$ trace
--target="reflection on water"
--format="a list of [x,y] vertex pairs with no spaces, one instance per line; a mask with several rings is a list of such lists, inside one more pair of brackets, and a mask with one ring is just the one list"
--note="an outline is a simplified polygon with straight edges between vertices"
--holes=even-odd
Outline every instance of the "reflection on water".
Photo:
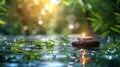
[[[41,49],[28,50],[24,50],[27,52],[19,52],[17,53],[13,51],[8,50],[12,47],[12,43],[16,41],[17,39],[20,40],[25,38],[22,36],[15,38],[10,37],[9,40],[7,40],[7,38],[3,38],[3,39],[4,40],[0,39],[1,43],[0,41],[0,67],[120,67],[120,52],[113,54],[107,54],[103,52],[95,51],[94,52],[90,50],[86,50],[82,49],[80,50],[74,49],[71,45],[70,47],[70,42],[69,45],[64,43],[59,43],[61,44],[57,46],[54,51],[50,51]],[[44,41],[45,40],[51,39],[49,38],[40,36],[34,37],[35,36],[31,37],[28,38],[31,38],[40,40]],[[31,43],[25,48],[36,48],[35,44]],[[50,37],[54,39],[56,38],[54,37]],[[21,45],[26,45],[25,43]],[[10,40],[10,39],[14,39],[12,40]],[[109,42],[108,39],[107,42]]]
[[92,59],[90,57],[86,57],[87,51],[84,49],[82,49],[81,51],[82,55],[81,53],[82,56],[78,58],[78,61],[83,64],[81,65],[84,67],[86,66],[84,65]]

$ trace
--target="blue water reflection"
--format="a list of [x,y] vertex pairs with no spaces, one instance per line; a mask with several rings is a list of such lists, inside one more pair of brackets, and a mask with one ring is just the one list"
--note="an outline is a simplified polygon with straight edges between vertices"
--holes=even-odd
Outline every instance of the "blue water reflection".
[[[110,50],[112,49],[107,49],[110,51],[106,51],[110,53],[102,52],[99,51],[102,49],[103,44],[109,44],[111,39],[111,37],[108,37],[104,40],[97,38],[99,37],[94,37],[101,42],[100,50],[95,50],[97,49],[91,50],[87,50],[87,53],[85,59],[81,58],[81,51],[78,49],[73,48],[71,45],[71,43],[59,43],[60,45],[54,48],[55,49],[51,51],[40,49],[39,50],[35,45],[34,47],[34,43],[27,43],[27,47],[26,45],[24,51],[32,53],[34,53],[34,54],[30,56],[26,53],[16,53],[12,51],[8,50],[12,47],[12,43],[18,41],[16,40],[29,39],[34,40],[45,41],[51,39],[56,39],[61,40],[56,36],[34,36],[26,37],[22,36],[18,36],[16,37],[3,37],[3,39],[0,39],[1,43],[0,44],[0,67],[120,67],[120,55],[117,54],[119,53],[115,53],[116,49]],[[33,55],[36,55],[37,54],[39,54],[34,59]],[[87,62],[86,61],[88,62],[83,65],[83,62]],[[76,40],[72,40],[72,38],[69,40],[74,41]],[[38,49],[33,49],[30,48],[34,48],[33,47]],[[20,46],[24,46],[24,44],[23,44]],[[113,41],[117,42],[116,40]],[[61,42],[60,40],[59,42]]]

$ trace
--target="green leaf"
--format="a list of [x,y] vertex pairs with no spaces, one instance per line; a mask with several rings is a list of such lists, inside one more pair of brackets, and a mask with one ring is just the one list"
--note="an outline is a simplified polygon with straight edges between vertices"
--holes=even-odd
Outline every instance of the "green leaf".
[[66,43],[69,43],[70,41],[67,36],[63,36],[65,37],[60,37],[61,40]]
[[7,10],[5,7],[1,6],[0,5],[0,9],[1,9],[6,12]]
[[118,1],[115,3],[119,4],[120,2],[120,0],[116,0]]
[[98,20],[94,18],[89,18],[87,19],[94,22],[98,22]]
[[97,22],[93,22],[95,23],[92,23],[93,31],[96,32],[102,25],[102,23]]
[[99,21],[100,22],[102,23],[103,21],[102,17],[96,12],[91,11],[93,12],[92,13]]
[[115,15],[120,17],[120,14],[118,13],[114,13]]
[[96,12],[93,12],[92,10],[92,14],[96,17],[94,18],[89,18],[87,19],[93,22],[92,25],[92,26],[94,30],[92,31],[96,32],[99,28],[103,26],[103,20],[101,16]]
[[110,27],[111,30],[115,32],[120,33],[120,30],[114,27]]
[[5,22],[1,20],[0,19],[0,24],[5,24]]
[[114,42],[112,41],[114,40],[110,40],[110,44],[109,48],[113,49],[115,46]]
[[64,0],[62,0],[62,3],[67,6],[71,5],[70,4],[70,3]]
[[35,43],[35,45],[41,48],[42,48],[42,44],[41,46],[42,42],[38,40],[32,40],[33,43]]
[[110,32],[110,30],[108,30],[106,31],[99,36],[103,38],[106,37]]
[[96,32],[101,26],[101,24],[97,24],[95,28],[94,27],[94,32]]
[[117,17],[116,18],[117,22],[120,22],[120,13],[114,13]]
[[0,0],[0,5],[3,5],[5,2],[5,0]]
[[0,15],[5,15],[5,13],[0,13]]
[[120,28],[120,25],[114,25],[115,27]]

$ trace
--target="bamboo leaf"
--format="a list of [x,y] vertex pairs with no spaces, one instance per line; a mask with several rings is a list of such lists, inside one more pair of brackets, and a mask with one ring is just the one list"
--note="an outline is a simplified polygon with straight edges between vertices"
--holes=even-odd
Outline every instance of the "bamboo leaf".
[[117,4],[119,4],[120,2],[120,0],[117,0]]
[[4,10],[2,11],[7,11],[7,9],[5,7],[1,6],[0,5],[0,9]]
[[64,0],[62,0],[62,3],[67,6],[71,5],[70,4],[70,3]]
[[120,25],[114,25],[115,27],[120,28]]
[[99,36],[103,38],[106,37],[110,32],[110,30],[108,30],[106,31]]
[[89,18],[87,19],[94,22],[98,22],[98,20],[94,18]]
[[96,15],[97,19],[98,18],[101,23],[103,22],[102,18],[97,12]]
[[92,23],[93,31],[96,32],[102,25],[102,23],[97,22],[93,22],[95,23]]
[[94,32],[96,32],[101,26],[101,24],[97,24],[95,28],[94,27]]
[[5,2],[5,0],[0,0],[0,5],[3,5]]
[[103,20],[101,16],[96,12],[93,12],[92,10],[92,14],[98,19],[100,23],[103,23]]
[[5,22],[1,20],[0,19],[0,24],[5,24]]
[[117,33],[120,33],[120,30],[114,27],[110,27],[111,30]]
[[117,22],[120,22],[120,14],[118,13],[114,13],[117,17],[116,18]]
[[110,40],[110,44],[109,48],[114,49],[115,45],[116,44],[112,41],[114,40]]
[[115,15],[120,17],[120,14],[118,13],[114,13]]

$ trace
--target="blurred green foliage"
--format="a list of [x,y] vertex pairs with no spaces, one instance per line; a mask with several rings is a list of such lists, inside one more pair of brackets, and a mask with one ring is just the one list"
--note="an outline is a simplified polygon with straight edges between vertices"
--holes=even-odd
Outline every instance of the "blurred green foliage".
[[[104,2],[100,0],[56,0],[59,2],[56,4],[51,3],[51,0],[35,0],[37,1],[31,0],[9,0],[1,0],[1,4],[0,4],[2,12],[1,13],[2,16],[1,17],[6,23],[5,25],[1,25],[0,28],[0,34],[14,35],[23,34],[31,35],[40,34],[69,34],[73,33],[74,34],[78,34],[84,32],[85,32],[88,34],[93,34],[93,32],[98,33],[96,34],[101,34],[101,37],[104,37],[108,35],[115,34],[120,34],[120,4],[120,0],[114,0],[108,1],[110,0],[105,0]],[[0,23],[3,24],[4,24],[1,19]],[[2,8],[5,7],[6,7],[6,9]],[[5,11],[5,15],[3,15],[4,13]],[[4,3],[5,5],[2,4]],[[47,8],[46,6],[47,4]]]
[[6,23],[2,20],[1,19],[2,19],[2,15],[4,15],[7,10],[6,10],[4,6],[5,4],[5,0],[0,0],[0,20],[0,24],[4,24]]
[[119,34],[120,34],[120,26],[119,28],[120,24],[120,21],[119,23],[120,20],[119,21],[120,16],[119,17],[120,11],[119,13],[120,9],[120,5],[118,4],[120,4],[119,0],[109,1],[110,0],[105,0],[103,4],[102,2],[101,8],[99,8],[96,10],[91,10],[92,17],[88,18],[92,23],[91,24],[92,29],[93,27],[93,31],[98,33],[102,35],[99,35],[104,38],[105,37],[108,35]]

